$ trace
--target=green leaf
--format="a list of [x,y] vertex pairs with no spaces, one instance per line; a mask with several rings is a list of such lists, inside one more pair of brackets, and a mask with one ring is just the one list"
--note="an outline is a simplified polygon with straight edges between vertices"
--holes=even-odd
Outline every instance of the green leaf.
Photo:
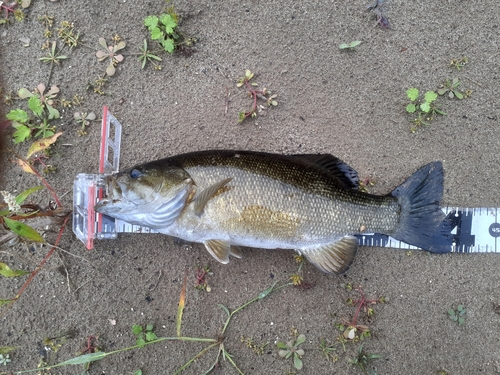
[[160,21],[165,27],[166,33],[169,34],[173,34],[174,30],[177,25],[177,24],[173,18],[170,14],[162,14],[160,17]]
[[410,113],[414,113],[416,109],[416,105],[412,103],[411,103],[407,105],[406,110],[406,111]]
[[[46,103],[46,107],[49,113],[48,119],[50,120],[52,119],[56,119],[60,118],[60,114],[58,110],[47,104]],[[46,136],[49,136],[47,133]],[[53,135],[53,134],[54,133],[50,134]]]
[[297,338],[296,343],[295,345],[299,345],[303,343],[304,341],[305,343],[306,338],[304,334],[300,334]]
[[411,88],[406,91],[408,97],[411,101],[415,101],[418,97],[419,91],[417,88]]
[[152,324],[148,324],[146,327],[146,331],[152,331],[154,327]]
[[132,327],[132,331],[135,336],[136,334],[136,336],[141,334],[143,330],[142,327],[143,326],[137,325],[133,325]]
[[4,299],[0,298],[0,306],[7,305],[5,304],[10,304],[12,302],[16,300],[14,299]]
[[16,130],[13,134],[14,140],[15,143],[19,143],[25,141],[25,140],[30,138],[31,130],[30,128],[24,125],[20,125],[16,126]]
[[4,221],[8,228],[15,233],[21,236],[36,242],[46,242],[37,231],[29,226],[19,221],[11,219],[4,217]]
[[10,111],[9,111],[6,116],[8,120],[15,121],[21,123],[25,123],[27,122],[29,118],[27,112],[21,109],[15,109]]
[[463,94],[461,92],[457,91],[453,91],[453,92],[457,98],[461,100],[462,98],[463,100]]
[[463,317],[459,317],[461,318],[458,318],[458,321],[459,325],[463,325],[465,323],[465,319]]
[[0,354],[4,355],[8,354],[13,351],[17,349],[19,347],[13,346],[1,346],[0,349]]
[[30,97],[34,95],[34,94],[25,88],[21,88],[18,92],[18,96],[23,99],[25,99]]
[[136,341],[136,345],[140,348],[144,347],[146,345],[146,341],[143,339],[141,338]]
[[17,277],[32,273],[30,271],[18,270],[13,270],[4,263],[0,262],[0,275],[7,277]]
[[151,34],[151,38],[154,40],[157,40],[163,37],[163,32],[159,29],[161,28],[156,27],[151,29],[150,30]]
[[356,47],[362,42],[360,41],[355,41],[348,43],[344,43],[339,46],[340,49],[351,49]]
[[137,369],[134,373],[134,375],[142,375],[142,371],[140,368],[138,371]]
[[150,331],[146,332],[145,337],[146,337],[146,341],[152,341],[156,339],[157,339],[157,335],[153,332]]
[[169,38],[167,38],[162,44],[166,52],[173,53],[175,47],[174,44],[173,39]]
[[144,19],[144,25],[150,29],[150,30],[155,28],[158,24],[158,17],[153,15],[149,16]]
[[41,103],[40,98],[37,96],[31,96],[28,100],[28,106],[32,112],[39,116],[41,116],[43,112],[43,107]]
[[425,95],[425,101],[430,103],[436,100],[437,99],[437,95],[436,93],[432,91],[427,91]]
[[289,348],[285,343],[281,342],[277,342],[276,345],[279,349],[289,349]]
[[37,186],[27,189],[18,195],[17,195],[15,199],[17,204],[21,204],[25,201],[28,196],[37,191],[43,188],[43,186]]
[[265,298],[269,293],[271,293],[275,286],[277,282],[275,281],[272,286],[268,288],[262,292],[258,295],[258,298],[261,299]]
[[448,90],[447,88],[442,88],[440,89],[436,92],[440,95],[444,95]]
[[223,309],[226,313],[228,316],[229,317],[231,315],[227,307],[221,304],[216,304]]
[[425,103],[420,104],[420,108],[423,112],[428,113],[430,110],[430,103],[428,102],[423,102]]
[[299,356],[300,355],[295,354],[294,357],[294,366],[297,370],[301,370],[303,366],[303,363]]
[[63,366],[69,365],[73,365],[86,364],[91,362],[100,360],[107,356],[108,354],[109,353],[101,352],[94,352],[96,353],[85,354],[60,363],[59,362],[58,367]]

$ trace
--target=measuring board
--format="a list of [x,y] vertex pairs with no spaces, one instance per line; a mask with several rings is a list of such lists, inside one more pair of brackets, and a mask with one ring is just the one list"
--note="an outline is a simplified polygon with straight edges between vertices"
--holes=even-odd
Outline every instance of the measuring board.
[[[74,182],[73,199],[73,230],[75,234],[85,245],[88,249],[92,249],[94,239],[115,239],[119,233],[157,233],[156,231],[147,227],[135,225],[94,212],[94,205],[105,196],[104,177],[119,171],[119,164],[121,133],[122,127],[118,120],[104,106],[102,123],[99,174],[78,174]],[[473,253],[500,252],[500,208],[468,208],[446,207],[442,209],[446,216],[444,222],[451,231],[449,235],[452,252]],[[376,234],[356,235],[361,246],[386,247],[409,250],[419,248],[402,242],[386,235]]]

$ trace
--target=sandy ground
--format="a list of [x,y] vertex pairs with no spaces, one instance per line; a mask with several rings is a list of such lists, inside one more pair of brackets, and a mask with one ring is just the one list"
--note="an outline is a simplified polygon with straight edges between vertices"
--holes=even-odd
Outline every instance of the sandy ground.
[[[499,24],[500,10],[497,1],[389,1],[390,31],[376,26],[365,1],[175,1],[183,33],[197,38],[196,53],[189,57],[162,55],[161,72],[149,65],[142,71],[136,55],[148,33],[141,23],[147,15],[160,13],[166,4],[161,1],[34,1],[24,22],[1,26],[0,39],[4,88],[15,92],[22,87],[33,89],[40,83],[59,85],[61,99],[80,95],[85,99],[78,108],[63,109],[58,129],[64,130],[51,161],[58,169],[47,178],[60,195],[70,191],[76,173],[97,173],[100,132],[98,121],[88,127],[88,135],[79,137],[73,115],[74,110],[99,112],[106,104],[124,126],[121,166],[127,166],[188,151],[207,149],[244,149],[283,153],[331,153],[347,162],[363,177],[375,177],[374,193],[385,194],[425,163],[441,159],[445,169],[444,205],[464,207],[496,207],[500,201],[498,155],[500,143],[498,135],[500,84]],[[306,335],[303,374],[357,374],[361,371],[347,362],[355,356],[361,342],[340,344],[335,324],[343,318],[352,319],[355,309],[344,302],[358,295],[341,287],[346,282],[362,287],[369,298],[387,297],[389,303],[374,306],[376,313],[372,319],[359,321],[369,326],[373,336],[363,341],[363,350],[383,357],[369,362],[366,368],[379,374],[493,374],[500,371],[499,333],[500,319],[493,306],[500,300],[499,281],[500,257],[496,254],[435,254],[363,247],[345,276],[328,276],[306,263],[302,274],[313,289],[285,287],[237,313],[227,330],[224,345],[244,374],[284,374],[291,370],[291,360],[280,359],[275,342],[291,340],[291,329]],[[97,241],[94,251],[88,251],[67,228],[60,246],[68,251],[53,255],[18,301],[1,316],[0,346],[17,346],[3,372],[35,368],[43,359],[52,364],[77,356],[90,335],[99,336],[98,345],[107,352],[135,344],[132,324],[153,324],[157,336],[174,336],[177,306],[185,272],[188,268],[188,284],[182,331],[184,336],[217,338],[226,316],[218,303],[233,310],[276,282],[286,283],[297,268],[291,252],[245,249],[245,257],[225,265],[216,263],[200,245],[183,245],[163,235],[121,235],[115,241]],[[89,374],[132,374],[140,368],[144,374],[172,374],[204,347],[204,343],[161,343],[111,356],[90,365]],[[472,97],[462,100],[438,99],[447,115],[411,135],[405,91],[412,86],[424,91],[437,89],[446,78],[460,78],[463,90],[473,90]],[[55,16],[55,22],[72,21],[84,40],[50,76],[50,67],[40,62],[44,28],[36,18],[43,15]],[[238,125],[237,112],[249,108],[251,101],[235,84],[248,68],[257,74],[256,81],[278,94],[279,106]],[[109,40],[117,33],[126,41],[125,56],[101,96],[86,90],[88,83],[104,72],[106,64],[95,59],[99,36]],[[1,251],[0,260],[15,268],[34,269],[50,249],[23,245]],[[2,189],[19,192],[38,183],[37,179],[6,163]],[[208,277],[211,293],[195,290],[195,267],[209,265],[214,274]],[[13,298],[27,277],[0,280],[0,298]],[[215,362],[215,348],[196,360],[184,373],[201,374]],[[336,347],[337,362],[327,361],[317,347],[322,337]],[[467,311],[464,326],[449,320],[447,310],[463,303]],[[241,342],[241,336],[253,338],[256,345],[270,343],[259,356]],[[44,339],[60,336],[72,331],[56,353]],[[45,371],[51,374],[82,374],[81,365]],[[229,362],[222,359],[214,373],[237,374]],[[470,62],[459,71],[450,66],[450,60],[467,56]],[[362,44],[352,51],[339,51],[339,44],[361,39]],[[50,196],[43,191],[33,198],[44,205]],[[72,207],[71,193],[62,198],[65,206]],[[13,147],[24,155],[28,146]],[[19,38],[31,38],[27,48]],[[26,103],[16,102],[10,109]]]

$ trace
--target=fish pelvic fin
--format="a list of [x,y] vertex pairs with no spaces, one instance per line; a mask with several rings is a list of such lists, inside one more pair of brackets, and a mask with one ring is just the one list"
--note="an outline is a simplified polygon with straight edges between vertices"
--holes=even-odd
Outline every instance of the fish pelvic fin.
[[317,245],[299,249],[299,252],[305,256],[309,261],[322,271],[327,273],[342,274],[348,270],[354,259],[358,246],[358,241],[356,237],[352,236],[346,236],[335,242],[327,244]]
[[203,242],[207,250],[215,259],[221,263],[225,264],[229,263],[229,256],[231,252],[231,246],[228,241],[220,240],[210,240]]
[[228,178],[212,185],[206,188],[198,194],[195,198],[194,207],[194,211],[197,216],[201,216],[203,214],[204,208],[207,203],[212,197],[216,195],[218,191],[226,186],[233,178]]
[[449,235],[451,227],[444,222],[445,216],[440,207],[440,203],[443,193],[443,167],[441,162],[433,162],[423,167],[418,170],[390,194],[397,198],[401,207],[400,220],[395,232],[390,235],[399,240],[431,252],[441,253],[450,252],[452,248],[452,241]]

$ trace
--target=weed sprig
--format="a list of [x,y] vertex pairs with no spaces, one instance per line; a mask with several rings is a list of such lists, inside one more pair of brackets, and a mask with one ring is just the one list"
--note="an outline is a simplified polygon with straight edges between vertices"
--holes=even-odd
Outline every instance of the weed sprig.
[[264,110],[265,107],[257,105],[257,99],[260,99],[266,102],[268,106],[277,106],[278,102],[274,99],[278,96],[276,94],[272,95],[270,91],[265,88],[259,90],[253,89],[259,84],[255,82],[251,82],[254,77],[254,72],[253,74],[250,70],[246,70],[245,75],[238,80],[237,87],[245,86],[249,91],[248,95],[252,97],[253,101],[252,107],[249,111],[245,112],[238,112],[238,121],[240,122],[244,121],[247,117],[255,118],[259,110]]

